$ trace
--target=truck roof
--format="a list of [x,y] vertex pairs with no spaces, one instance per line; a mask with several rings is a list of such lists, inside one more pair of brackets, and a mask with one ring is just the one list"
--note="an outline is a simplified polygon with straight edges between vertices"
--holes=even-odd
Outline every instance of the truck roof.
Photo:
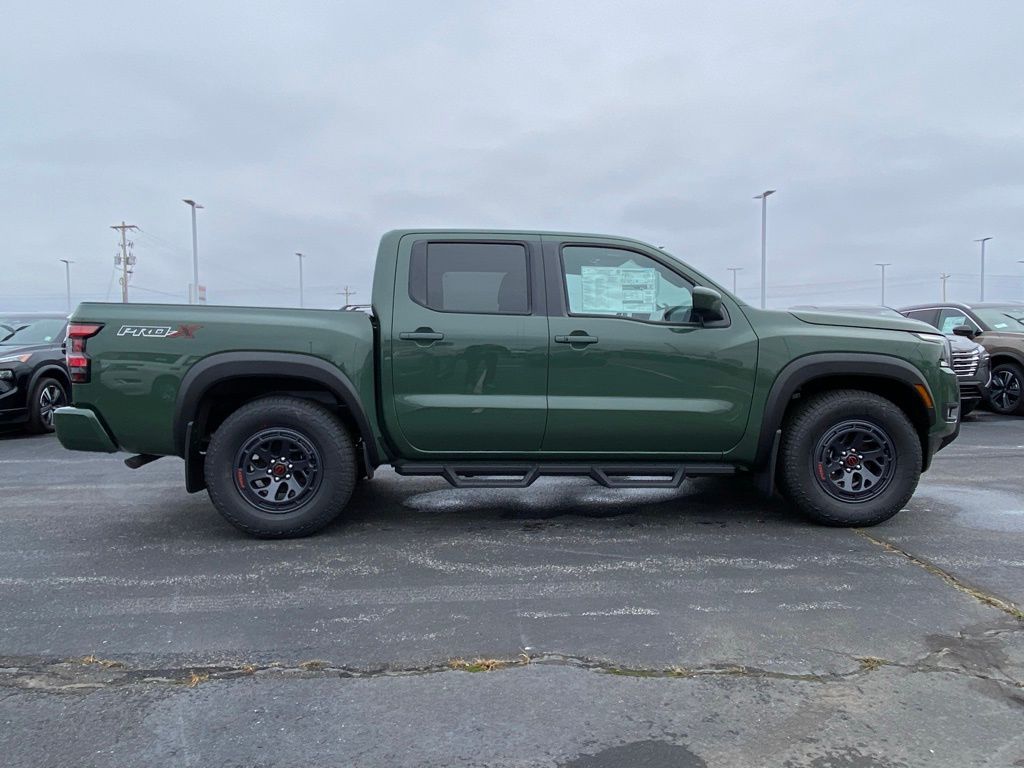
[[403,228],[389,231],[384,236],[403,236],[409,234],[460,234],[483,235],[546,236],[598,238],[626,242],[633,242],[649,247],[657,247],[639,239],[610,234],[536,229],[490,229],[468,228]]

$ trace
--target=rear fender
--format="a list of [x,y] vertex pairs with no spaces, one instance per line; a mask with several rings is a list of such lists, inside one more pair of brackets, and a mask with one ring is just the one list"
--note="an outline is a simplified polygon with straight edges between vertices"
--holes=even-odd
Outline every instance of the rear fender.
[[253,353],[241,352],[227,352],[212,355],[196,363],[182,379],[175,404],[174,421],[174,442],[177,454],[186,459],[186,481],[190,491],[202,488],[202,472],[199,451],[201,432],[201,406],[205,394],[215,385],[234,379],[285,378],[315,383],[330,392],[338,402],[348,410],[359,433],[367,472],[371,473],[381,462],[370,424],[355,387],[340,369],[322,359],[300,354],[268,352]]

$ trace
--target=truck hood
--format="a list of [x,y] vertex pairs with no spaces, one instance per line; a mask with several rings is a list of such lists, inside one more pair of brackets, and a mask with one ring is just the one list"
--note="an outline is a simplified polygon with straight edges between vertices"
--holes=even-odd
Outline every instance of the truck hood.
[[935,328],[923,322],[907,318],[848,313],[840,313],[798,310],[791,310],[790,314],[802,322],[818,325],[850,327],[939,334]]

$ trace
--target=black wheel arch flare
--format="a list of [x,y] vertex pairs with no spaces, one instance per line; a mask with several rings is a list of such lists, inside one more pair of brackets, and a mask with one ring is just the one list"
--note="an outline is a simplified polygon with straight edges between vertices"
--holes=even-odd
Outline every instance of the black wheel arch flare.
[[[881,381],[903,385],[920,403],[920,397],[915,390],[916,385],[923,385],[931,398],[932,392],[921,372],[905,360],[887,355],[866,353],[815,353],[793,360],[780,372],[773,383],[766,400],[759,439],[755,466],[766,467],[771,463],[776,432],[781,429],[786,412],[794,395],[803,387],[818,380],[840,376],[851,377],[848,388],[856,388],[856,379]],[[936,423],[934,404],[926,409],[929,425]],[[927,444],[927,433],[921,434],[919,429],[923,449]]]
[[349,411],[358,429],[371,470],[380,464],[370,425],[356,389],[342,371],[325,360],[304,354],[277,352],[225,352],[208,356],[192,366],[182,379],[176,399],[173,424],[175,449],[178,455],[188,459],[195,438],[190,434],[204,396],[214,385],[231,379],[286,378],[305,380],[323,386]]

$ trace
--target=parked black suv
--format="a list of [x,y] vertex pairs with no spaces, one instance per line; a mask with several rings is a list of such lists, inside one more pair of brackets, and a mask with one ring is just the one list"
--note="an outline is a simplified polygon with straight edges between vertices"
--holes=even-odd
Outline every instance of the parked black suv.
[[899,311],[907,317],[924,321],[947,334],[952,333],[972,339],[983,346],[991,357],[991,379],[988,404],[996,413],[1024,415],[1024,304],[1011,302],[965,304],[952,301],[906,307]]
[[58,314],[0,315],[0,424],[25,423],[32,432],[53,432],[53,410],[69,402],[70,382],[62,350],[67,324],[66,316]]

